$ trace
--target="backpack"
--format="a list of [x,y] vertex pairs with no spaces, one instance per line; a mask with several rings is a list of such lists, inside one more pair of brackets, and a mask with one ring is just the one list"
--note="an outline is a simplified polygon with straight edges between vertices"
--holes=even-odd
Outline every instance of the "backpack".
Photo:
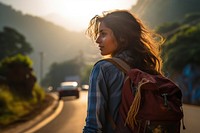
[[[107,58],[109,59],[104,59],[114,64],[115,65],[126,74],[126,78],[125,78],[122,90],[121,101],[119,108],[117,121],[114,122],[113,118],[108,114],[108,118],[112,126],[116,133],[180,133],[181,119],[183,123],[182,97],[182,93],[179,87],[169,79],[162,75],[152,75],[135,68],[130,68],[125,62],[118,58]],[[185,129],[184,122],[183,124],[183,129]]]

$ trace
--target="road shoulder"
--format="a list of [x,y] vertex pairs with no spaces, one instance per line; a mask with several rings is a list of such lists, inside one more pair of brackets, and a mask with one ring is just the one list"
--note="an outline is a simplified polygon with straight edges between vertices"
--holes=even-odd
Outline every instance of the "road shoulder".
[[[57,96],[53,94],[47,94],[47,99],[46,97],[47,103],[47,105],[46,105],[42,108],[35,109],[38,111],[34,111],[32,115],[31,116],[27,116],[25,117],[20,121],[9,126],[4,129],[1,130],[1,133],[28,133],[27,131],[28,131],[43,121],[50,116],[55,113],[55,111],[58,107],[60,103]],[[28,132],[30,133],[32,132]]]

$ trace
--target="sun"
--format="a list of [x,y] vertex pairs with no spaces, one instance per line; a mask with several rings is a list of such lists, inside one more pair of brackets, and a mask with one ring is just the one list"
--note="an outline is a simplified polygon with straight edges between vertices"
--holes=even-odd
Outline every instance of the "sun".
[[131,8],[132,5],[135,4],[134,0],[72,0],[59,0],[55,1],[52,1],[51,3],[51,7],[54,8],[54,12],[58,14],[67,19],[68,23],[67,22],[68,27],[69,27],[75,30],[84,30],[87,26],[91,18],[97,14],[99,14],[105,11],[117,9],[127,9]]
[[62,6],[61,4],[59,7],[60,8],[57,8],[58,13],[62,16],[68,19],[69,22],[71,22],[72,27],[77,28],[86,27],[84,26],[88,24],[90,18],[101,10],[102,9],[95,8],[96,6],[95,7],[96,2],[87,0],[85,1],[65,1],[63,0]]

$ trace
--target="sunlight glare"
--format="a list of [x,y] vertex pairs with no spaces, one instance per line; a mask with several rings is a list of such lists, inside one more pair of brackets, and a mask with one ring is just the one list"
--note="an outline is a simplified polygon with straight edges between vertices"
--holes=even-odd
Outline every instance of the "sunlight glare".
[[29,0],[31,1],[23,0],[16,0],[18,1],[12,0],[0,0],[8,4],[8,5],[12,5],[15,9],[19,10],[26,14],[30,14],[38,16],[43,18],[67,29],[73,31],[78,31],[78,32],[82,31],[86,29],[91,18],[96,15],[100,14],[104,11],[106,11],[118,9],[131,9],[132,6],[136,4],[138,0]]
[[105,11],[117,9],[130,9],[133,4],[136,4],[133,1],[131,5],[130,2],[132,0],[117,0],[119,1],[113,0],[75,0],[71,1],[61,0],[58,1],[51,1],[51,8],[54,8],[55,13],[56,13],[67,19],[67,20],[71,26],[69,27],[79,30],[81,29],[79,28],[86,28],[88,24],[90,19],[97,14],[99,14],[103,12],[101,11]]

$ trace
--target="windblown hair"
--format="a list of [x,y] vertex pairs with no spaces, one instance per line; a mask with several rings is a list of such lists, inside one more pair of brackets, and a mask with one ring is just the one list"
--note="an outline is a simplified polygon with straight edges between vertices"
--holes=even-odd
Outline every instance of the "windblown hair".
[[129,55],[133,60],[132,62],[128,62],[131,67],[138,68],[144,71],[152,73],[161,73],[162,65],[162,61],[160,57],[160,46],[164,41],[164,39],[159,35],[148,29],[141,21],[128,11],[126,10],[118,10],[114,11],[108,12],[103,12],[102,15],[103,16],[97,15],[91,19],[87,31],[86,29],[86,34],[94,41],[97,39],[99,31],[99,26],[102,21],[106,26],[107,27],[111,29],[117,41],[118,46],[117,50],[111,55],[114,56],[124,51],[128,51]]

